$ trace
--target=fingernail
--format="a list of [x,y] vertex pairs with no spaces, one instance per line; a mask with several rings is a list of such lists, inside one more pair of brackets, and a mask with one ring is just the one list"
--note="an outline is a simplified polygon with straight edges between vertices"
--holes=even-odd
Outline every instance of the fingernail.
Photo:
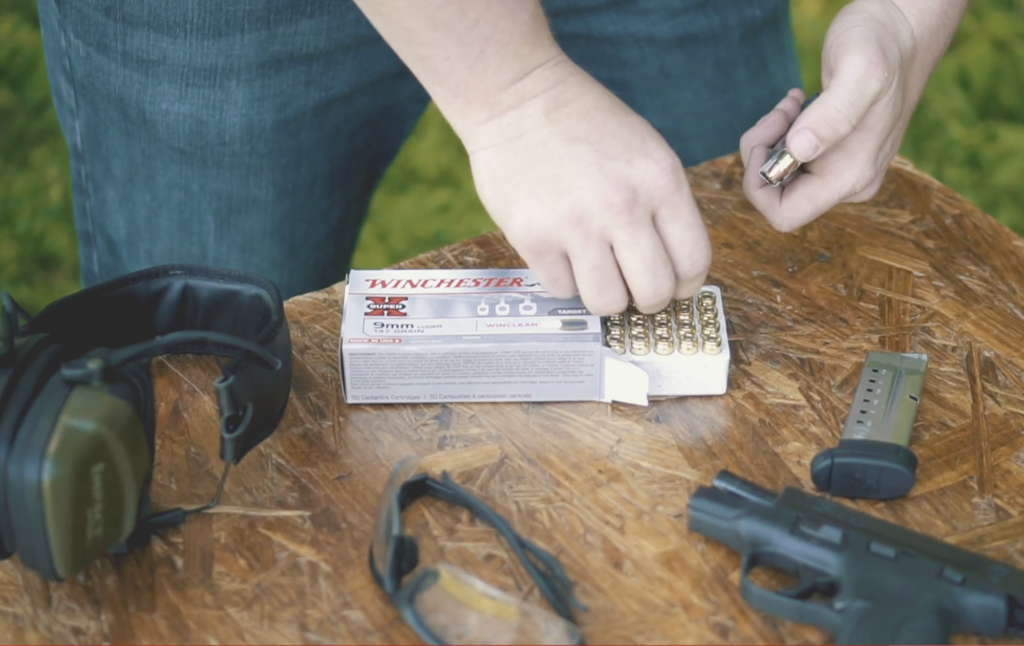
[[802,129],[787,138],[787,148],[790,153],[799,160],[805,163],[811,161],[818,153],[821,147],[820,143],[813,133],[806,129]]

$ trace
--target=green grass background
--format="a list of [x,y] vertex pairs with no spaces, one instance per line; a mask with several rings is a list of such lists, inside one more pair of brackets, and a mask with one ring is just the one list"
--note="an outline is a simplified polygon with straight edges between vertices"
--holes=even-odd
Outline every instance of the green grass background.
[[[932,78],[907,133],[900,153],[1018,232],[1024,233],[1024,12],[1024,0],[974,0],[949,51]],[[33,311],[55,298],[78,288],[77,255],[72,220],[66,149],[51,105],[34,0],[0,0],[0,285]],[[434,108],[429,109],[375,195],[354,261],[356,268],[382,267],[422,252],[495,228],[477,199],[462,147]],[[828,23],[846,2],[842,0],[793,0],[792,5],[805,86],[812,89],[820,87],[820,51]]]

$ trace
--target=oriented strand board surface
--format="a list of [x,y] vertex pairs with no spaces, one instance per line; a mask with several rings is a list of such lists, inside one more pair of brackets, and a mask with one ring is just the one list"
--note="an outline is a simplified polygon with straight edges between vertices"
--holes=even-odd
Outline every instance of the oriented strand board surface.
[[[71,583],[52,585],[21,569],[16,559],[0,564],[0,642],[405,643],[417,641],[373,584],[366,560],[379,493],[395,460],[414,452],[492,502],[522,533],[559,555],[590,611],[581,617],[589,643],[788,643],[821,641],[821,632],[758,614],[743,603],[737,590],[738,556],[685,530],[688,493],[725,467],[775,490],[789,484],[809,488],[808,462],[817,451],[836,442],[865,354],[872,349],[926,352],[931,362],[912,447],[921,459],[918,484],[907,500],[857,505],[871,513],[1024,567],[1024,242],[907,163],[897,161],[879,196],[868,204],[844,205],[796,234],[777,234],[752,210],[740,192],[740,162],[731,156],[689,171],[717,251],[710,281],[723,287],[734,357],[730,394],[724,397],[661,401],[645,409],[591,403],[382,406],[345,407],[338,389],[339,286],[289,302],[296,361],[292,404],[281,429],[231,474],[220,509],[194,518],[130,558],[100,561]],[[161,506],[202,503],[212,493],[219,471],[212,362],[180,357],[158,363],[159,425],[154,501]],[[502,543],[465,514],[427,500],[404,515],[410,532],[419,537],[424,561],[447,559],[510,591],[539,598]],[[519,262],[499,236],[485,236],[411,260],[405,266],[509,266]]]

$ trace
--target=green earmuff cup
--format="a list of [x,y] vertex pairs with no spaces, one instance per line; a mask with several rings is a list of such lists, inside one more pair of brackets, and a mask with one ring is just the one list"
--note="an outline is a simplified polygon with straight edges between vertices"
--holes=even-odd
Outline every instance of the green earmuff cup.
[[11,516],[20,520],[14,527],[16,548],[23,563],[51,580],[64,580],[127,539],[136,523],[139,502],[150,470],[150,447],[134,402],[130,402],[130,387],[120,383],[112,386],[68,385],[58,376],[52,378],[25,419],[9,458],[7,502]]
[[52,344],[44,336],[35,336],[18,340],[16,347],[17,357],[13,366],[0,372],[0,445],[0,558],[9,559],[17,550],[14,532],[14,518],[8,500],[10,461],[13,446],[22,428],[21,422],[49,376],[55,372],[60,362],[60,348]]
[[145,389],[151,387],[147,367],[126,370],[136,382],[98,386],[67,383],[60,375],[60,366],[68,358],[65,350],[43,334],[17,340],[15,361],[0,373],[0,561],[17,554],[22,564],[53,580],[64,580],[125,539],[136,523],[139,502],[148,483],[153,450],[151,433],[138,415],[152,415],[151,407],[144,405]]

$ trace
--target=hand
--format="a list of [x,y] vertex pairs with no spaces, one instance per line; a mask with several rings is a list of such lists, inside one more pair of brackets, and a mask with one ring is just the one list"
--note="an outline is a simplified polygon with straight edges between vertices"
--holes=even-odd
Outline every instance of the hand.
[[578,293],[593,314],[604,315],[625,311],[630,297],[641,311],[653,312],[667,306],[672,298],[694,295],[706,278],[711,256],[709,240],[680,161],[658,131],[567,58],[562,57],[533,73],[516,92],[520,99],[508,109],[471,128],[459,128],[469,158],[477,192],[490,215],[548,292],[563,299]]
[[[841,202],[863,202],[875,196],[898,149],[910,119],[933,68],[945,50],[966,5],[966,0],[855,0],[841,10],[827,32],[822,59],[822,94],[800,114],[805,96],[800,90],[793,90],[767,115],[741,137],[740,148],[745,170],[743,188],[750,202],[780,231],[791,231],[812,221]],[[759,171],[773,145],[785,134],[789,153],[804,164],[803,173],[782,189],[771,187],[760,178]]]
[[550,294],[566,298],[579,293],[589,311],[601,315],[624,311],[630,296],[641,311],[659,311],[673,298],[693,295],[704,281],[710,262],[710,244],[679,159],[653,127],[567,58],[551,32],[540,0],[493,2],[465,0],[356,0],[358,6],[427,90],[468,151],[477,192],[492,217]]

